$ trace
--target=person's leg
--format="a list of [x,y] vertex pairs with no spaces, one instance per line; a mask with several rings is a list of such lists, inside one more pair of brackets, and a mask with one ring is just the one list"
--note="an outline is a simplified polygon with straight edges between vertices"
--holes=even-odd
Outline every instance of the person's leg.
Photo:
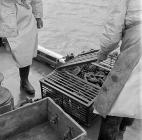
[[122,121],[119,128],[119,136],[122,140],[124,134],[126,130],[127,125],[128,126],[131,126],[134,120],[133,118],[128,118],[124,117],[122,120]]
[[3,40],[1,36],[0,38],[0,47],[4,46],[3,45]]
[[134,120],[133,118],[125,118],[127,117],[123,118],[123,120],[122,121],[119,129],[121,130],[119,131],[125,131],[127,126],[131,126]]
[[20,84],[21,84],[21,88],[27,92],[27,93],[31,94],[31,95],[35,93],[35,91],[33,87],[30,83],[28,79],[30,68],[30,66],[26,66],[28,67],[19,68],[19,72],[21,81]]
[[0,47],[2,43],[2,38],[0,36]]
[[107,116],[106,118],[102,118],[102,122],[101,126],[98,140],[116,140],[117,138],[118,132],[119,134],[119,129],[121,122],[123,118],[119,117],[111,116]]

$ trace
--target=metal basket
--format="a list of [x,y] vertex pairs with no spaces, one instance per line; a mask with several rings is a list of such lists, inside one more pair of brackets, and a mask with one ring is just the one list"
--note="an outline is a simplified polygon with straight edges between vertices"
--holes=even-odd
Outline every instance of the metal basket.
[[[84,74],[88,69],[88,65],[93,65],[97,70],[104,71],[106,75],[102,78],[105,80],[107,76],[114,64],[116,60],[116,58],[109,56],[107,60],[99,64],[91,61],[87,63],[79,63],[79,65],[73,65],[71,68],[71,63],[68,65],[63,65],[66,67],[59,67],[61,68],[55,70],[50,74],[46,77],[40,80],[42,98],[49,97],[50,97],[59,105],[69,114],[74,117],[77,121],[86,125],[89,126],[91,121],[95,118],[96,114],[93,114],[93,103],[100,90],[103,83],[100,84],[92,83],[83,78],[82,79],[81,73],[80,75],[82,69]],[[78,66],[82,67],[78,70],[80,72],[72,72],[72,68]],[[86,66],[87,64],[87,68],[86,70]],[[83,66],[84,68],[83,70],[82,68]],[[97,52],[92,52],[95,53]]]
[[65,71],[55,71],[49,75],[41,80],[40,79],[42,98],[48,97],[46,96],[50,97],[59,105],[69,114],[73,116],[81,122],[82,122],[88,125],[89,122],[92,118],[92,110],[91,108],[95,98],[97,96],[99,89],[100,88],[79,78]]

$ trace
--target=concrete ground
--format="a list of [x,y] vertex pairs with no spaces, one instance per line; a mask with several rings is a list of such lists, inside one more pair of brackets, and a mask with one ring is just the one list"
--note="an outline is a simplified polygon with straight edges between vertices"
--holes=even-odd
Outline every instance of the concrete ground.
[[[14,61],[13,61],[12,57],[9,52],[7,52],[5,48],[1,47],[0,48],[0,72],[2,72],[4,76],[4,80],[2,83],[2,85],[10,90],[14,98],[14,104],[16,105],[27,97],[35,99],[41,97],[41,94],[39,80],[49,73],[54,69],[49,66],[50,65],[44,64],[43,64],[34,60],[31,69],[29,78],[36,91],[36,93],[34,96],[30,96],[20,89],[18,69],[17,68]],[[135,121],[131,127],[127,128],[127,130],[124,136],[124,138],[123,140],[142,140],[142,121],[140,120],[135,120]],[[96,117],[96,118],[92,123],[91,127],[87,128],[83,126],[87,132],[89,140],[97,140],[100,126],[100,122],[101,122],[99,117]],[[121,140],[123,139],[119,139]]]

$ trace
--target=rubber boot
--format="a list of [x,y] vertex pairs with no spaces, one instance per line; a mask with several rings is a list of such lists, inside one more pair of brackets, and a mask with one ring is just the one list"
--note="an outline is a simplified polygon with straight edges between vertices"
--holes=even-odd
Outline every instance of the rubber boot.
[[21,78],[20,84],[21,88],[29,94],[31,95],[35,94],[35,91],[33,87],[29,81],[28,79],[30,68],[30,66],[26,66],[28,67],[19,68],[20,80]]

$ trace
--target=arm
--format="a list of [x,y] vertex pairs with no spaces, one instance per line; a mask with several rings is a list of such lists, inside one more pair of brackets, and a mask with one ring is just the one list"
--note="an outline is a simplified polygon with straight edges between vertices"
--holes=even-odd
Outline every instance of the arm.
[[101,59],[105,60],[107,57],[107,55],[118,47],[118,44],[122,37],[122,32],[124,28],[126,11],[127,9],[126,4],[126,0],[118,0],[116,1],[117,0],[113,1],[112,2],[109,8],[110,8],[109,13],[108,19],[104,27],[104,31],[100,40],[100,43],[101,49],[98,55],[98,60],[102,61]]
[[42,0],[31,0],[32,11],[35,18],[37,22],[37,28],[39,28],[39,29],[43,27],[43,23],[42,19],[43,15],[43,9]]
[[31,0],[32,11],[34,16],[36,17],[34,18],[42,18],[43,16],[43,9],[42,0]]

